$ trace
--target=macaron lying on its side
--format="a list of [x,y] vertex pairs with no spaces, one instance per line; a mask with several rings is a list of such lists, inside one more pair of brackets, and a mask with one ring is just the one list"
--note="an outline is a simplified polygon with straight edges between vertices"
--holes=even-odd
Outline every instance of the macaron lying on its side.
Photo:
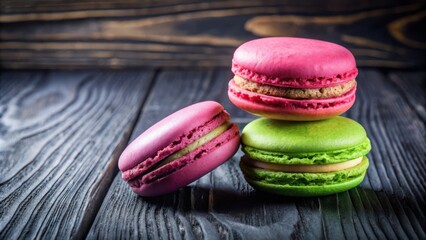
[[275,37],[271,38],[263,38],[250,41],[238,47],[234,54],[232,62],[232,71],[236,76],[229,82],[228,95],[231,101],[238,107],[253,114],[274,119],[298,121],[308,121],[325,119],[342,114],[352,106],[355,100],[356,83],[355,78],[358,73],[354,57],[348,49],[336,44],[317,40],[298,38]]
[[143,133],[131,143],[123,152],[119,159],[119,168],[122,173],[122,177],[132,188],[134,192],[142,196],[156,196],[174,191],[196,180],[209,172],[233,156],[238,149],[240,139],[238,126],[230,121],[230,116],[218,102],[208,101],[195,104],[182,109],[161,120]]
[[339,116],[325,120],[308,122],[283,121],[261,118],[251,122],[242,130],[242,149],[245,154],[241,159],[240,166],[248,183],[256,189],[288,196],[316,196],[327,195],[344,191],[355,187],[362,182],[369,164],[366,154],[371,150],[370,142],[363,127],[353,120]]

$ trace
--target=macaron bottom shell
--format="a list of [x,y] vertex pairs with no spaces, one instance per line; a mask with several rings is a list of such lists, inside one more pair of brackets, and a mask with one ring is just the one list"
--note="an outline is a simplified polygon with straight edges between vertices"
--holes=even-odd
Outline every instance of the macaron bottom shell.
[[311,186],[302,186],[280,185],[266,183],[259,181],[255,181],[246,178],[246,181],[254,188],[263,191],[271,193],[276,194],[293,197],[307,197],[324,196],[331,195],[337,193],[346,191],[356,187],[364,180],[365,174],[354,178],[349,181],[341,183],[331,185]]
[[355,95],[356,87],[342,96],[333,98],[319,99],[290,99],[270,96],[248,91],[237,87],[231,78],[228,87],[228,96],[231,102],[238,107],[252,114],[278,120],[301,121],[312,121],[325,119],[342,114],[352,107],[355,101],[356,96]]
[[365,176],[369,163],[368,158],[364,156],[362,162],[358,165],[354,167],[340,171],[324,173],[298,173],[276,172],[251,167],[247,165],[242,161],[240,163],[240,167],[247,182],[255,189],[285,196],[304,197],[321,196],[333,194],[354,188],[362,182]]

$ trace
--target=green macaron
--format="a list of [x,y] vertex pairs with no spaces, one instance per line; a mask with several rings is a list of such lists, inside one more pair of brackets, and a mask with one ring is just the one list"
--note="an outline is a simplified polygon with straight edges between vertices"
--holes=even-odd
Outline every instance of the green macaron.
[[319,196],[332,194],[348,190],[357,186],[363,181],[369,164],[366,154],[371,150],[370,142],[363,127],[358,123],[348,118],[338,116],[325,120],[309,122],[299,122],[283,121],[261,118],[251,122],[242,130],[242,149],[245,154],[241,159],[240,166],[247,182],[256,189],[288,196]]

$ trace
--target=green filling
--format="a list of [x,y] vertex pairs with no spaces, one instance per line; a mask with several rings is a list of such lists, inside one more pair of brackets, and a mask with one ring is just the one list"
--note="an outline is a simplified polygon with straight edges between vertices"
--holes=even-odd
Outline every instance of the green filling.
[[245,176],[252,181],[256,181],[264,183],[280,185],[303,186],[315,186],[336,184],[344,182],[349,181],[360,176],[364,174],[367,169],[369,165],[368,159],[364,155],[362,162],[358,165],[354,167],[340,171],[325,173],[295,173],[277,172],[269,171],[257,168],[253,168],[246,165],[241,161],[240,166]]
[[247,154],[250,158],[261,161],[282,164],[326,164],[343,162],[349,159],[355,159],[359,157],[364,156],[371,150],[370,140],[367,137],[366,140],[360,144],[354,147],[346,149],[327,152],[305,153],[287,153],[273,152],[256,149],[252,147],[243,144],[242,148],[243,152]]
[[188,154],[203,145],[209,142],[220,135],[228,129],[230,124],[226,121],[225,123],[221,125],[214,129],[210,132],[196,140],[184,148],[164,159],[156,168],[158,168],[167,164]]

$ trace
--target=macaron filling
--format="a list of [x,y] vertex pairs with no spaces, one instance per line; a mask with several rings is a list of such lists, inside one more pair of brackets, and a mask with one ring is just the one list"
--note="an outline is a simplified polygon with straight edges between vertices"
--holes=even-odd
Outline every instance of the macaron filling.
[[281,172],[304,173],[317,173],[332,172],[339,171],[354,167],[362,162],[363,157],[361,157],[343,162],[338,163],[326,164],[314,164],[310,165],[304,164],[283,164],[271,163],[260,161],[255,160],[248,157],[242,157],[242,161],[249,166],[250,166],[270,171]]
[[333,86],[324,87],[318,88],[293,88],[277,86],[259,83],[241,77],[236,74],[233,79],[236,86],[242,89],[253,92],[266,95],[285,98],[296,99],[315,99],[330,98],[337,97],[343,95],[348,92],[356,86],[356,81],[352,80]]
[[226,122],[205,135],[197,139],[193,142],[184,148],[173,154],[163,160],[157,165],[153,168],[155,169],[159,168],[171,162],[184,156],[205,144],[209,142],[223,133],[231,126],[231,123],[228,121]]
[[353,167],[338,171],[331,172],[317,173],[310,173],[306,172],[302,173],[297,173],[273,171],[263,169],[259,168],[254,168],[246,165],[244,161],[239,162],[245,176],[249,182],[252,181],[285,186],[318,186],[338,184],[352,180],[364,176],[369,165],[368,159],[364,156],[361,161],[362,162]]
[[354,87],[350,90],[344,94],[340,96],[331,98],[313,99],[295,99],[272,96],[261,94],[243,89],[236,86],[232,79],[229,83],[229,89],[228,93],[232,102],[232,98],[241,99],[248,102],[259,104],[263,106],[273,107],[277,107],[283,109],[301,109],[305,110],[330,109],[337,107],[348,105],[352,105],[355,99],[355,95],[356,87]]

